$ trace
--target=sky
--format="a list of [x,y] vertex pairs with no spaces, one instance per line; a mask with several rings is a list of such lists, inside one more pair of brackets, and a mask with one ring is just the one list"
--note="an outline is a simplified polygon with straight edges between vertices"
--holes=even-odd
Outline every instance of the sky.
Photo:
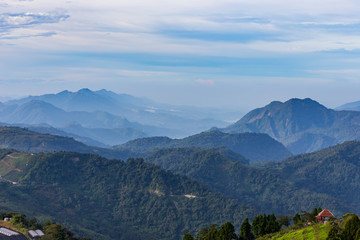
[[285,101],[291,98],[312,98],[328,107],[333,108],[345,103],[360,100],[360,4],[354,0],[295,0],[184,0],[180,1],[158,0],[104,0],[100,1],[70,0],[0,0],[0,101],[10,98],[59,92],[63,90],[77,91],[82,88],[89,88],[93,90],[105,89],[120,93],[126,93],[172,104],[231,108],[244,111],[263,106],[274,100]]

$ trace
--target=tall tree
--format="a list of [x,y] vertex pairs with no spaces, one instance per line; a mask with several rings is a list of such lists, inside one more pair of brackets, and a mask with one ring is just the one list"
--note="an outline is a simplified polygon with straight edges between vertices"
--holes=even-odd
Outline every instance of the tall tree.
[[239,240],[251,240],[255,239],[255,238],[251,230],[251,226],[247,217],[243,222],[241,226],[240,234],[239,236]]
[[229,222],[227,222],[221,226],[219,231],[218,234],[218,239],[221,240],[228,240],[237,239],[237,235],[236,235],[234,226]]
[[183,238],[183,240],[194,240],[193,235],[192,237],[191,233],[186,233]]
[[326,239],[327,240],[341,240],[341,237],[339,231],[337,227],[333,226],[330,230]]
[[313,213],[311,213],[314,218],[315,220],[315,218],[318,214],[319,213],[317,208],[314,208],[312,212]]
[[281,227],[276,218],[274,214],[270,214],[272,215],[268,215],[267,218],[265,233],[267,234],[279,231]]
[[293,221],[295,225],[300,224],[301,224],[302,220],[301,222],[301,218],[300,214],[296,213],[293,218]]
[[360,228],[360,221],[358,216],[354,215],[345,225],[345,226],[341,239],[348,240],[355,240],[356,238],[357,233]]

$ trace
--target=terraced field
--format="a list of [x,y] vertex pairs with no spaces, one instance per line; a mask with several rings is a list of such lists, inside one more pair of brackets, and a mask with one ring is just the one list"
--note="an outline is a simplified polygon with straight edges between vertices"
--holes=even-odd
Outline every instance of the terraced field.
[[27,153],[22,153],[15,152],[7,154],[1,158],[0,163],[0,172],[1,180],[6,181],[12,182],[12,183],[16,184],[20,177],[22,177],[27,166],[28,160],[31,156],[31,154]]

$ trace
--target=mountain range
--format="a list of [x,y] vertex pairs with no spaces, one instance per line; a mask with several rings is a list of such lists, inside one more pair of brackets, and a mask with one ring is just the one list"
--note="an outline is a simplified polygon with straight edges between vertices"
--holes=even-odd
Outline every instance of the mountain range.
[[355,140],[360,139],[360,112],[352,111],[336,111],[328,108],[311,99],[291,99],[285,102],[281,102],[275,101],[264,107],[251,111],[235,123],[221,130],[228,133],[239,133],[248,132],[265,133],[282,143],[293,153],[302,153],[315,151],[327,147],[350,140]]
[[223,127],[227,125],[225,119],[233,119],[241,114],[223,110],[208,108],[199,108],[187,106],[174,106],[165,104],[157,103],[148,99],[135,97],[125,94],[118,94],[106,90],[92,91],[88,89],[82,89],[76,92],[65,91],[55,94],[47,94],[39,96],[31,96],[24,98],[10,101],[0,104],[0,121],[10,124],[47,124],[66,132],[72,133],[74,124],[82,129],[76,133],[84,137],[90,138],[107,145],[112,145],[119,144],[138,137],[164,135],[172,137],[182,137],[206,130],[214,126]]
[[[263,212],[288,215],[301,210],[321,206],[331,209],[334,214],[339,215],[349,212],[359,212],[360,186],[357,181],[360,177],[360,142],[351,141],[312,153],[296,155],[278,162],[269,162],[264,164],[250,165],[247,159],[225,147],[179,147],[160,149],[147,155],[144,161],[140,159],[131,159],[126,162],[106,159],[93,154],[86,154],[61,152],[55,153],[24,153],[11,150],[1,150],[0,171],[1,178],[0,199],[0,208],[7,210],[16,210],[42,218],[51,217],[65,223],[82,236],[94,236],[99,233],[102,239],[137,239],[145,236],[149,239],[166,239],[181,235],[188,231],[193,232],[199,231],[201,227],[215,222],[220,224],[230,220],[238,226],[245,217],[253,218],[258,212]],[[8,134],[18,135],[17,131]],[[18,137],[14,142],[21,142]],[[11,185],[7,182],[18,182]]]
[[228,134],[216,131],[205,132],[182,139],[172,139],[165,137],[142,138],[130,141],[128,143],[110,148],[104,148],[89,146],[77,141],[73,138],[35,132],[27,129],[16,127],[0,127],[0,148],[14,149],[19,151],[32,152],[70,151],[84,153],[94,153],[105,157],[125,160],[128,158],[143,157],[157,150],[156,149],[194,146],[211,149],[221,153],[232,159],[239,159],[243,162],[257,162],[261,161],[265,162],[273,160],[280,160],[292,155],[281,143],[274,140],[265,134],[256,134],[252,133],[238,134]]
[[225,120],[234,119],[242,114],[217,109],[182,106],[175,106],[158,103],[148,99],[135,97],[127,94],[119,94],[106,90],[92,91],[88,89],[82,89],[76,92],[65,91],[55,94],[47,94],[39,96],[31,96],[24,98],[5,102],[0,104],[0,121],[5,125],[24,126],[34,130],[38,129],[43,133],[56,133],[63,136],[69,136],[88,145],[100,147],[108,147],[125,143],[135,139],[157,136],[163,136],[175,138],[183,138],[210,129],[217,129],[226,133],[264,133],[280,142],[291,152],[295,154],[315,151],[347,141],[360,139],[360,113],[356,111],[340,110],[345,109],[356,110],[357,102],[346,104],[334,110],[326,107],[311,99],[291,99],[285,102],[275,101],[264,107],[252,110],[235,123],[229,125]]
[[204,148],[215,147],[225,147],[236,153],[240,154],[252,162],[265,162],[273,160],[278,161],[292,155],[282,144],[265,134],[257,133],[252,133],[230,134],[221,132],[217,130],[213,130],[193,135],[182,139],[171,139],[167,137],[156,137],[144,138],[133,140],[121,145],[115,146],[114,149],[126,151],[125,150],[138,153],[144,156],[158,149],[165,148],[192,147],[200,147]]

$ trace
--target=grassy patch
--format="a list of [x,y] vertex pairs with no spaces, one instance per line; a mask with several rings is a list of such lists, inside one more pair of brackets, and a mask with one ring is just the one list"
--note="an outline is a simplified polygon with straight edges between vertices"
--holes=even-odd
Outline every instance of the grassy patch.
[[317,240],[325,240],[327,237],[329,230],[330,232],[331,225],[329,224],[314,224],[314,225],[302,228],[303,229],[286,229],[281,231],[277,233],[267,235],[258,239],[265,240]]

